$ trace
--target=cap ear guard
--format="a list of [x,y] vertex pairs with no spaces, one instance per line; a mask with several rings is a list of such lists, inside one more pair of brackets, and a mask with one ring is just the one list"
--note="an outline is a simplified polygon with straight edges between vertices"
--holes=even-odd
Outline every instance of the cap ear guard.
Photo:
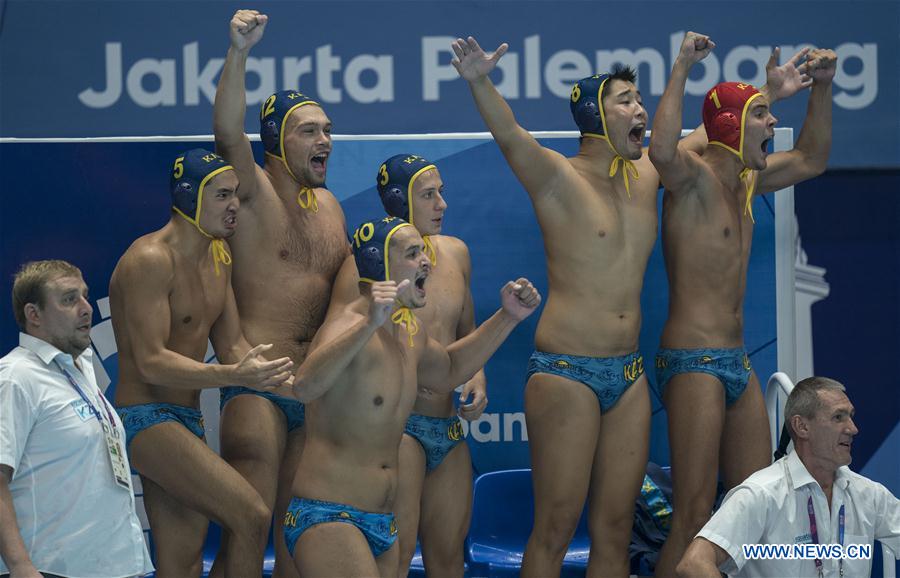
[[280,145],[279,137],[280,133],[278,123],[273,119],[269,119],[262,124],[260,136],[266,151],[276,155]]
[[[734,135],[739,135],[741,130],[740,119],[732,111],[723,111],[715,116],[715,123],[718,128],[719,126],[720,133],[731,133]],[[727,136],[732,136],[731,134]]]
[[409,206],[406,192],[398,185],[394,184],[390,184],[380,192],[382,202],[387,214],[406,220],[408,220]]
[[581,132],[592,133],[600,133],[602,130],[602,122],[599,108],[595,99],[583,95],[580,101],[576,103],[575,120]]
[[358,269],[361,271],[384,271],[384,259],[381,250],[373,245],[362,249],[359,253],[356,258]]
[[195,219],[197,218],[197,204],[198,196],[194,191],[191,183],[187,182],[179,182],[172,192],[173,204],[176,207],[188,216]]

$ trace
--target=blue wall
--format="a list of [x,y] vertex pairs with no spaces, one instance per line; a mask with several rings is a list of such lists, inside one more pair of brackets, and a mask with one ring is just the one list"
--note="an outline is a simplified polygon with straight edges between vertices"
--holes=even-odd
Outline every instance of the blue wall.
[[811,264],[825,268],[831,295],[812,306],[815,373],[840,380],[848,389],[848,395],[856,408],[856,421],[861,433],[853,444],[854,470],[865,471],[871,469],[878,480],[900,496],[900,439],[898,432],[900,413],[900,379],[897,374],[897,360],[900,355],[900,193],[900,171],[833,171],[795,188],[795,205],[803,247]]

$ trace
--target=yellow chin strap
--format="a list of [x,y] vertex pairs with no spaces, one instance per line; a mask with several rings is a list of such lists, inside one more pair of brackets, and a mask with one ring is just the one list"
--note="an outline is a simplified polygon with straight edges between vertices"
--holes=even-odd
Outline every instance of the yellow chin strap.
[[627,195],[630,200],[630,191],[629,172],[636,181],[640,178],[637,170],[632,161],[623,157],[614,147],[609,139],[609,133],[605,117],[605,112],[602,102],[602,94],[604,85],[609,81],[608,75],[601,83],[597,95],[597,101],[601,119],[602,135],[590,133],[584,133],[583,136],[587,136],[604,140],[614,155],[609,170],[609,177],[613,178],[617,173],[621,164],[622,172]]
[[231,265],[232,259],[226,248],[224,241],[221,239],[213,239],[210,245],[210,249],[213,256],[215,271],[217,276],[220,274],[219,263],[226,265]]
[[318,212],[318,207],[317,198],[315,192],[312,188],[303,186],[299,191],[297,197],[297,202],[300,207],[306,210],[310,210],[313,212]]
[[[210,251],[212,253],[216,276],[220,274],[219,262],[225,265],[232,265],[232,259],[223,240],[215,238],[204,230],[199,224],[199,220],[189,218],[186,214],[176,207],[172,208],[186,220],[195,226],[200,233],[211,240]],[[200,211],[198,204],[198,216]]]
[[639,174],[632,160],[626,159],[619,154],[606,136],[589,133],[585,133],[581,136],[604,140],[614,155],[608,173],[611,178],[617,174],[621,165],[622,172],[627,195],[630,200],[630,192],[630,187],[629,172],[635,181],[639,179]]
[[424,243],[424,252],[431,262],[432,266],[436,266],[436,251],[434,246],[428,235],[422,236]]
[[227,170],[233,170],[232,166],[228,165],[215,170],[204,177],[200,184],[198,194],[196,214],[193,218],[190,217],[177,207],[172,207],[174,211],[196,227],[199,232],[211,240],[210,249],[213,257],[216,276],[220,274],[219,262],[225,265],[231,265],[232,259],[223,240],[215,238],[204,230],[199,223],[200,219],[203,197],[203,191],[206,184],[215,176]]
[[391,319],[393,323],[405,328],[408,338],[409,346],[414,348],[413,337],[419,330],[418,322],[413,312],[407,307],[401,307],[392,314]]
[[610,177],[614,177],[618,171],[620,162],[622,166],[622,172],[627,195],[630,200],[630,192],[629,171],[635,180],[639,179],[638,171],[631,160],[625,159],[620,155],[616,155],[610,165],[609,174]]
[[744,182],[746,189],[746,199],[744,209],[744,214],[749,215],[751,222],[755,224],[755,220],[753,216],[752,205],[752,199],[756,183],[756,174],[749,168],[745,167],[739,174],[739,179]]

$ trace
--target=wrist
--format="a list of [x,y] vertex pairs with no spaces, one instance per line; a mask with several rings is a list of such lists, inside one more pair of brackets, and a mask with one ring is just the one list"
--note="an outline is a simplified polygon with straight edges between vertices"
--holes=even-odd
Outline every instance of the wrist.
[[687,75],[694,63],[685,57],[680,55],[679,55],[673,65],[672,74],[680,74]]
[[245,380],[239,368],[239,363],[224,365],[210,365],[211,367],[218,368],[217,371],[218,375],[216,381],[221,383],[224,385],[231,385],[246,386]]
[[234,56],[242,59],[246,59],[248,55],[250,50],[249,46],[242,47],[238,47],[232,44],[229,48],[229,52]]
[[11,559],[8,564],[10,575],[36,572],[36,569],[27,555],[24,555],[24,558],[17,561]]
[[380,315],[375,315],[370,312],[366,317],[364,326],[364,330],[370,333],[374,333],[378,328],[384,324],[388,317],[387,315],[383,318],[379,319]]
[[501,308],[498,312],[499,316],[498,319],[501,323],[514,326],[518,324],[521,320],[520,318],[512,313],[501,307]]
[[490,82],[489,78],[487,74],[486,74],[473,79],[468,81],[469,85],[473,87],[482,87],[487,86]]

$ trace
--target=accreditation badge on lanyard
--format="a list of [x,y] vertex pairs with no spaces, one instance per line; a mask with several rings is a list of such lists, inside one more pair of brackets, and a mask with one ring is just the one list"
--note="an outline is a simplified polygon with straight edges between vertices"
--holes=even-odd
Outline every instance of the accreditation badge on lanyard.
[[131,476],[127,463],[125,449],[117,430],[110,405],[98,387],[99,404],[103,407],[106,419],[66,369],[57,361],[57,365],[88,407],[91,413],[99,422],[103,431],[114,479],[117,485],[131,492]]

